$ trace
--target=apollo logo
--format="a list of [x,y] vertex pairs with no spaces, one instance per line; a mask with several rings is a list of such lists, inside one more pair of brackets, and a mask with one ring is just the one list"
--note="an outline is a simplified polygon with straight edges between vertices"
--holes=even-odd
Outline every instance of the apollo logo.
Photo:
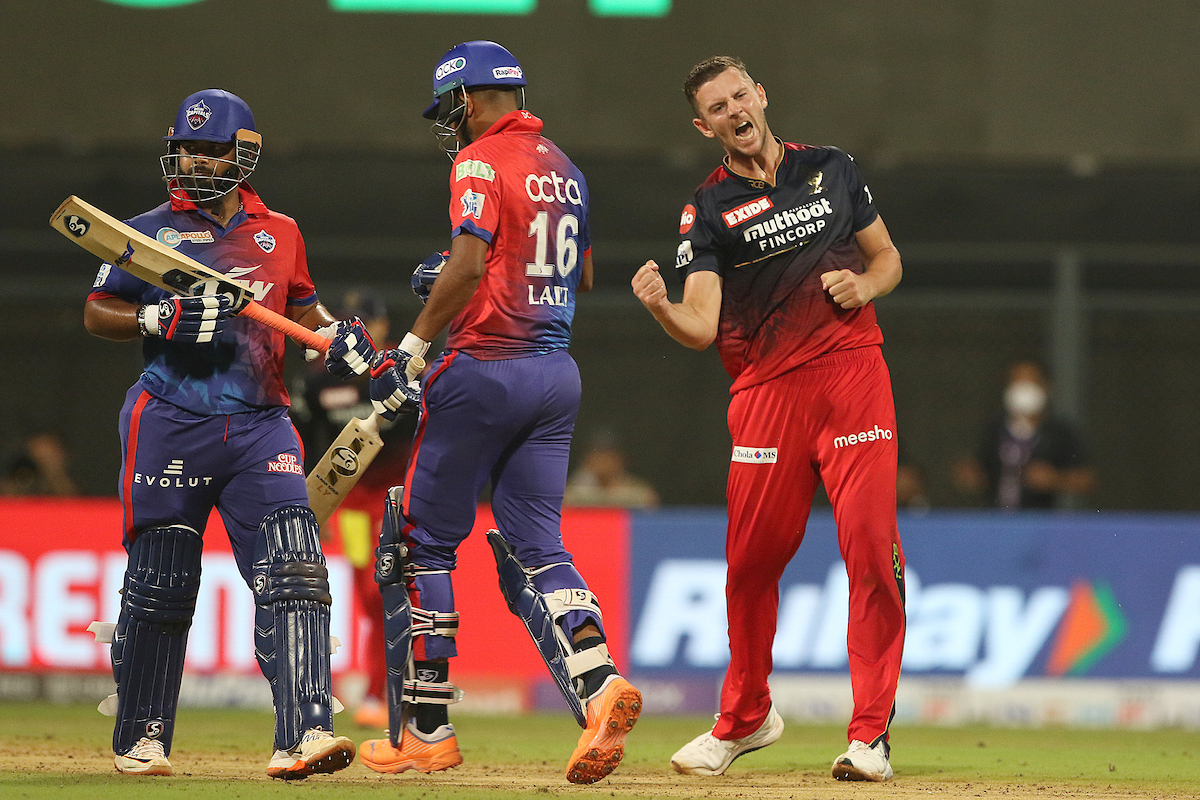
[[731,461],[739,463],[764,464],[772,464],[777,462],[778,456],[778,452],[777,448],[766,448],[744,447],[734,445]]
[[773,207],[771,200],[766,196],[750,201],[722,214],[727,227],[732,228],[741,223],[756,216]]
[[461,70],[466,66],[466,61],[463,57],[458,57],[447,61],[438,66],[435,71],[435,80],[441,80],[448,75]]
[[565,178],[552,171],[549,176],[541,176],[532,174],[526,175],[525,186],[528,197],[534,202],[552,202],[556,200],[560,203],[565,203],[569,202],[582,207],[583,203],[579,184],[574,178]]
[[863,443],[884,440],[892,440],[895,434],[889,429],[881,429],[877,424],[873,429],[843,436],[835,437],[833,444],[836,449]]

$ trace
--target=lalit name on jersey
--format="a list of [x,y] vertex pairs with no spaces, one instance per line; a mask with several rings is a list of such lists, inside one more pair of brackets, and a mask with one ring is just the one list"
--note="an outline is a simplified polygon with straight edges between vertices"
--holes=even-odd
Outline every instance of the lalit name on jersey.
[[528,303],[531,305],[546,305],[563,306],[567,305],[568,291],[568,287],[562,286],[554,286],[546,285],[541,291],[540,295],[536,295],[536,288],[532,285],[528,285]]

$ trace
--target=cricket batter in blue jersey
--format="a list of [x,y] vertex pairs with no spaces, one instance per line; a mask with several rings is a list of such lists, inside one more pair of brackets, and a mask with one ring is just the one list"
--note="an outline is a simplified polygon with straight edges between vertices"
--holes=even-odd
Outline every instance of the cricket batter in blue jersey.
[[[584,732],[565,769],[568,782],[590,784],[611,773],[623,756],[625,739],[641,711],[641,694],[619,675],[605,643],[600,608],[563,544],[560,524],[571,440],[581,395],[580,374],[568,350],[577,293],[591,289],[593,276],[588,219],[589,196],[585,177],[542,131],[542,121],[524,109],[525,77],[513,54],[494,42],[472,41],[455,46],[439,61],[433,77],[433,103],[424,111],[454,163],[450,174],[452,243],[447,259],[431,258],[413,276],[419,294],[431,283],[426,306],[398,348],[378,354],[372,366],[371,395],[380,414],[393,415],[406,404],[419,403],[421,411],[398,515],[386,514],[377,561],[377,578],[384,601],[389,684],[389,738],[363,742],[359,758],[378,772],[439,771],[463,762],[446,708],[458,695],[448,678],[458,621],[451,584],[458,546],[472,530],[479,494],[489,480],[493,488],[492,507],[499,530],[489,533],[506,601],[526,626]],[[418,386],[413,362],[449,324],[447,345]]]
[[[291,779],[343,769],[354,759],[354,743],[333,735],[330,677],[329,583],[316,520],[308,506],[301,444],[287,413],[289,398],[283,382],[284,335],[232,314],[227,296],[174,296],[108,264],[102,265],[86,302],[84,320],[90,334],[116,341],[142,340],[145,370],[128,393],[118,421],[123,453],[119,490],[124,509],[123,541],[129,557],[119,616],[111,645],[116,694],[115,767],[125,774],[171,775],[170,751],[188,633],[199,588],[203,531],[214,505],[222,516],[238,566],[256,599],[255,650],[262,672],[271,684],[276,715],[275,750],[266,769],[271,777]],[[346,378],[366,371],[375,348],[360,319],[338,322],[321,306],[309,274],[303,240],[293,219],[268,209],[246,180],[258,162],[261,140],[247,103],[226,91],[210,88],[187,97],[180,106],[161,161],[170,200],[127,222],[134,228],[224,274],[250,285],[259,303],[333,339],[324,363],[330,372]]]

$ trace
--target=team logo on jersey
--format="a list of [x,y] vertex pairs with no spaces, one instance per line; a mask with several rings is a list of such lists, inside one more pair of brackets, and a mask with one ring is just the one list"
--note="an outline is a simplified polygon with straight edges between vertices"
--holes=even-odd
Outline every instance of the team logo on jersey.
[[192,130],[197,130],[205,124],[211,116],[212,112],[203,99],[191,106],[185,112],[187,121]]
[[513,78],[520,79],[524,76],[519,66],[508,66],[506,67],[497,67],[492,70],[494,79],[500,79]]
[[264,230],[260,230],[258,233],[254,234],[254,240],[265,253],[270,253],[276,248],[276,239]]
[[741,463],[764,464],[773,464],[777,462],[778,456],[778,448],[763,448],[734,446],[731,461]]
[[811,188],[810,193],[814,195],[822,193],[825,189],[822,185],[823,176],[823,172],[819,171],[808,180],[808,184]]
[[298,457],[292,453],[279,453],[275,459],[267,463],[267,468],[268,472],[279,473],[279,472],[295,474],[303,476],[304,474],[303,466],[299,462]]
[[483,161],[468,159],[456,165],[455,171],[456,173],[455,182],[467,177],[473,177],[490,182],[493,182],[495,175],[495,170],[491,165]]
[[681,215],[679,233],[682,235],[689,232],[694,224],[696,217],[696,208],[691,204],[687,204],[684,208]]
[[463,218],[472,217],[479,219],[482,217],[485,195],[467,189],[461,196],[460,200],[462,207],[461,215]]
[[542,144],[538,144],[536,147],[536,151],[542,155],[546,155],[550,153],[549,149],[546,145]]
[[731,228],[773,207],[771,200],[764,196],[741,205],[722,214],[727,227]]
[[466,59],[461,57],[457,57],[439,65],[435,71],[435,80],[441,80],[448,75],[461,70],[466,66]]

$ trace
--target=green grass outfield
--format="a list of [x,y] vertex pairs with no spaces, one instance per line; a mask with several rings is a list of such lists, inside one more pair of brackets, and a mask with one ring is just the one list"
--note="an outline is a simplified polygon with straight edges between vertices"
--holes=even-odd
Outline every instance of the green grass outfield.
[[[1025,798],[1200,797],[1200,732],[1169,729],[1153,731],[894,726],[892,736],[895,780],[886,784],[841,784],[829,778],[829,765],[843,747],[844,728],[790,723],[781,742],[736,761],[725,776],[710,779],[676,775],[668,768],[671,753],[711,724],[711,717],[645,716],[631,735],[624,762],[614,775],[588,788],[568,785],[561,772],[580,732],[569,715],[487,716],[453,715],[465,761],[464,767],[433,775],[378,776],[357,762],[343,772],[290,783],[269,780],[264,771],[271,745],[273,719],[264,711],[182,709],[171,759],[177,773],[172,778],[138,778],[115,773],[110,750],[111,720],[100,716],[92,706],[0,703],[0,798],[7,800],[50,797],[135,799],[276,798],[507,798],[581,795],[600,797],[797,798],[990,797],[1014,800]],[[358,741],[379,734],[341,721],[338,731]]]

